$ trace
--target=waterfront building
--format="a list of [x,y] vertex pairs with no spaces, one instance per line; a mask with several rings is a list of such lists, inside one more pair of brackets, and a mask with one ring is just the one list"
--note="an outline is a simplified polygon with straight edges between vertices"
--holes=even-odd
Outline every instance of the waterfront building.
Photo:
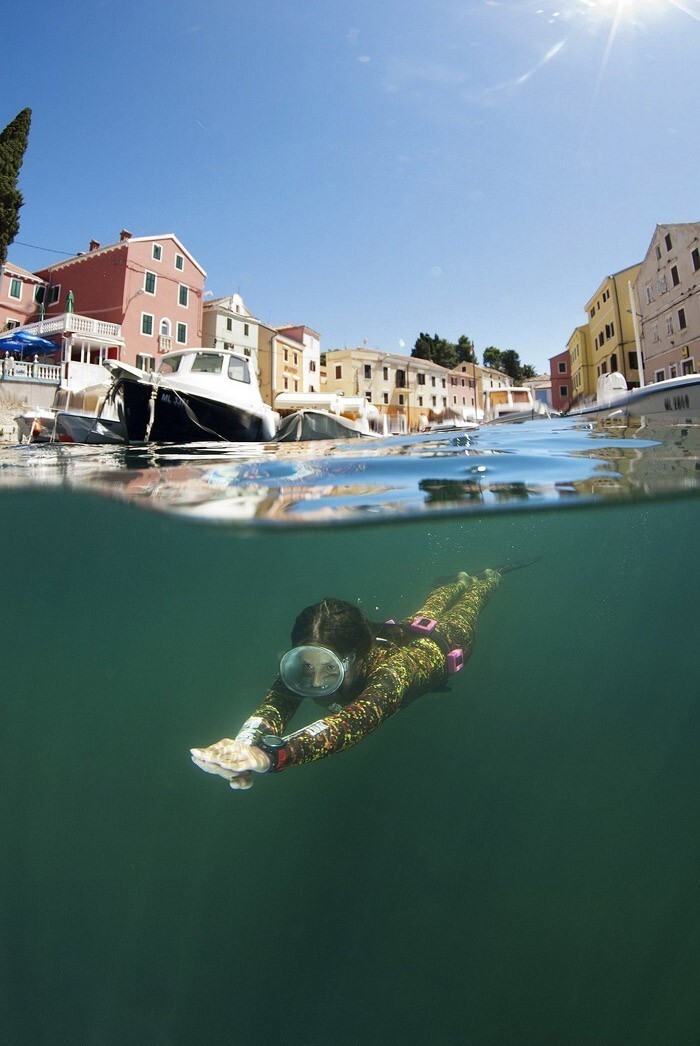
[[426,428],[430,423],[445,420],[449,409],[449,393],[448,382],[450,371],[428,360],[386,352],[366,346],[352,349],[332,350],[326,353],[326,376],[325,391],[353,397],[362,396],[381,413],[388,415],[390,431],[401,433]]
[[240,295],[236,293],[229,296],[208,301],[203,304],[202,333],[202,346],[209,348],[221,348],[242,353],[252,359],[257,370],[258,338],[260,321],[249,311]]
[[[595,396],[597,379],[594,365],[591,359],[590,346],[590,333],[588,323],[575,328],[567,343],[570,371],[571,395],[570,399],[571,405],[581,405]],[[558,361],[558,356],[552,358]]]
[[43,305],[46,319],[72,312],[119,327],[124,341],[121,360],[149,370],[154,368],[157,354],[181,347],[202,347],[202,302],[205,271],[173,234],[135,238],[128,230],[121,230],[119,242],[104,247],[96,240],[91,241],[88,251],[38,271],[36,275],[46,284]]
[[550,368],[551,408],[558,412],[564,412],[570,409],[572,402],[572,385],[570,353],[568,347],[565,351],[556,355],[549,360]]
[[553,409],[553,396],[552,379],[550,374],[541,374],[532,378],[524,379],[518,383],[523,387],[528,387],[532,390],[533,402],[541,405],[549,410]]
[[655,382],[697,372],[700,362],[700,223],[658,224],[636,279],[636,293],[645,382]]
[[277,327],[280,337],[289,338],[294,342],[301,343],[303,347],[302,364],[301,391],[312,393],[319,393],[321,389],[320,360],[320,334],[314,330],[304,325],[282,325]]
[[630,388],[639,386],[640,382],[634,326],[630,296],[630,286],[634,286],[641,267],[638,263],[606,277],[585,305],[588,316],[590,364],[595,381],[604,373],[619,372],[623,374]]
[[483,417],[484,393],[491,390],[510,387],[513,383],[512,379],[503,372],[471,362],[461,362],[449,372],[448,385],[448,410],[451,417],[457,420],[478,420]]
[[36,315],[38,308],[38,301],[41,297],[44,281],[38,276],[7,261],[2,273],[2,279],[0,283],[0,330],[7,330],[24,325]]
[[304,392],[309,390],[304,388],[304,343],[287,331],[304,329],[302,328],[279,329],[260,322],[258,332],[258,377],[261,395],[265,403],[274,407],[275,396],[283,392]]

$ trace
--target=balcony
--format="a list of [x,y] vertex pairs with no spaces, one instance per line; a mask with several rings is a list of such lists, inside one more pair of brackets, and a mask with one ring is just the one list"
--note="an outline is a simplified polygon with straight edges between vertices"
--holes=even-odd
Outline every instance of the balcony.
[[25,325],[23,329],[30,333],[43,337],[47,337],[53,334],[63,334],[74,333],[84,335],[99,339],[121,339],[121,328],[119,324],[109,323],[69,312],[47,318],[37,322]]

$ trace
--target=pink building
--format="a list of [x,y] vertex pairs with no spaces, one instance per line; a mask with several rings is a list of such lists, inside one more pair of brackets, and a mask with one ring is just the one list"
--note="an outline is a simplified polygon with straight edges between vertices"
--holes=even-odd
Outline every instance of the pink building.
[[125,343],[122,358],[124,362],[152,369],[158,354],[180,347],[202,347],[202,298],[206,273],[174,235],[134,237],[126,230],[122,230],[119,242],[103,247],[93,240],[88,251],[39,271],[35,277],[46,283],[45,298],[45,318],[70,312],[120,326]]
[[567,411],[571,408],[572,392],[571,361],[569,351],[565,351],[549,359],[550,370],[552,405],[553,410],[559,412]]
[[9,262],[5,266],[0,285],[0,330],[6,330],[23,325],[31,321],[37,313],[38,307],[36,300],[37,289],[42,287],[44,281],[39,277]]

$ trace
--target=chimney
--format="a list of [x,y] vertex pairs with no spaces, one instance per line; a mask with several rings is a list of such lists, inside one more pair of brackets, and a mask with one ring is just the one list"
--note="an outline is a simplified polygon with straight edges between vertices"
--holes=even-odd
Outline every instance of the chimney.
[[94,239],[90,241],[89,247],[89,251],[91,252],[99,249],[102,244]]
[[123,229],[120,232],[120,242],[128,241],[132,238],[132,234],[129,230]]

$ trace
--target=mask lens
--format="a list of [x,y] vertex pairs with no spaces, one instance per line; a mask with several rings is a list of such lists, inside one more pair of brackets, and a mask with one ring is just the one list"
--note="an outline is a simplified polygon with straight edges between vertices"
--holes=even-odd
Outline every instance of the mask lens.
[[324,697],[335,692],[342,685],[345,673],[344,664],[333,651],[321,646],[300,646],[288,651],[283,657],[280,663],[280,675],[286,687],[303,697]]

